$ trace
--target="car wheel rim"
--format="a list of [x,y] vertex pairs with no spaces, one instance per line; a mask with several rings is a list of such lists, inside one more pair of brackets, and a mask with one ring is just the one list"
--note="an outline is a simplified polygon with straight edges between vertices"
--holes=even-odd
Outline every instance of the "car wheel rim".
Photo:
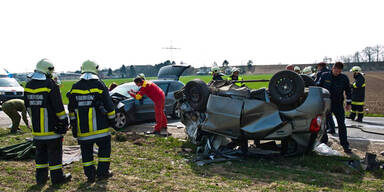
[[118,112],[120,113],[116,113],[116,125],[115,123],[116,128],[120,128],[119,129],[124,127],[127,122],[127,119],[125,114]]
[[181,116],[181,110],[176,108],[174,112],[176,118],[180,118]]
[[281,95],[288,96],[292,94],[290,93],[292,93],[294,89],[294,85],[292,81],[291,80],[286,78],[281,78],[283,79],[278,80],[276,84],[276,87],[278,91]]
[[199,102],[200,98],[200,94],[198,89],[196,88],[192,88],[190,91],[191,101],[195,103]]

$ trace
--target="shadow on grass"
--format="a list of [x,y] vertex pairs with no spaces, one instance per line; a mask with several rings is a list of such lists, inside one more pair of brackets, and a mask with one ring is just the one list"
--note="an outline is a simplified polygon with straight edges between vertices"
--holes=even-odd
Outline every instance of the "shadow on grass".
[[40,185],[36,184],[31,186],[25,191],[31,192],[34,191],[41,191],[43,189],[44,185]]
[[108,183],[108,180],[96,180],[96,182],[94,183],[84,182],[80,184],[76,190],[77,191],[107,191],[107,187],[106,187]]

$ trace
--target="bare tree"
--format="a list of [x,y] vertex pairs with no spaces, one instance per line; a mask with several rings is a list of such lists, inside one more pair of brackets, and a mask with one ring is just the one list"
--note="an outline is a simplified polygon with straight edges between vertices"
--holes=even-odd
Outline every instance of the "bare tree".
[[381,51],[382,49],[381,56],[381,61],[384,61],[384,46],[381,46]]
[[350,55],[346,55],[348,56],[343,56],[339,57],[339,60],[343,62],[344,63],[351,63],[353,59],[354,58]]
[[379,62],[380,60],[380,56],[383,51],[382,48],[382,46],[378,45],[377,45],[372,48],[373,50],[372,49],[373,52],[376,56],[376,62]]
[[330,57],[325,56],[323,59],[323,62],[327,63],[331,63],[332,62],[332,58]]
[[365,61],[371,62],[374,60],[372,59],[373,57],[374,52],[372,47],[367,47],[362,50],[364,51],[362,51],[365,56],[367,60]]
[[353,56],[353,62],[359,63],[361,60],[360,52],[356,51],[354,55]]

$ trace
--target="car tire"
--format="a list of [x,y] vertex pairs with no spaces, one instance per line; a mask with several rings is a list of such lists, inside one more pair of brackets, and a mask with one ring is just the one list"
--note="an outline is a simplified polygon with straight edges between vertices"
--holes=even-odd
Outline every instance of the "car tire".
[[272,102],[278,105],[279,106],[290,106],[295,104],[304,93],[304,82],[302,78],[296,73],[292,71],[285,70],[277,73],[272,77],[269,83],[269,91],[271,98]]
[[312,86],[316,86],[316,83],[315,82],[310,76],[306,75],[301,75],[301,79],[302,78],[304,82],[304,86],[307,87]]
[[199,79],[195,79],[188,82],[185,87],[185,91],[184,93],[188,102],[193,109],[200,112],[205,112],[206,110],[206,105],[208,100],[209,94],[209,89],[206,83],[203,81]]
[[116,111],[116,120],[115,118],[116,123],[114,128],[117,130],[121,130],[127,128],[128,124],[132,121],[131,120],[129,116],[126,112],[122,111],[118,111],[117,113]]

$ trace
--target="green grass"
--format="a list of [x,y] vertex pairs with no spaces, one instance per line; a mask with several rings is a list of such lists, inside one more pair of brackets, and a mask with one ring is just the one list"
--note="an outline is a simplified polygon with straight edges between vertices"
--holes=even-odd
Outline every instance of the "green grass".
[[[193,162],[195,154],[183,152],[182,148],[191,144],[176,138],[140,137],[141,144],[137,145],[130,141],[122,142],[112,141],[112,159],[111,168],[114,172],[114,176],[107,181],[103,181],[91,185],[86,183],[86,178],[83,172],[81,162],[77,162],[65,167],[63,171],[72,173],[73,178],[70,183],[59,186],[51,186],[50,182],[42,187],[36,186],[34,178],[34,160],[12,161],[0,160],[0,191],[380,191],[384,190],[383,181],[383,172],[358,172],[346,166],[347,157],[324,157],[313,154],[305,156],[290,158],[262,159],[250,158],[239,161],[212,164],[200,167]],[[0,127],[0,147],[21,142],[32,135],[28,133],[14,135],[8,134],[9,130]],[[66,145],[75,144],[70,133],[63,139]]]
[[[68,100],[65,95],[70,90],[72,86],[78,80],[67,80],[62,82],[60,89],[63,101],[64,104],[68,104]],[[189,81],[195,79],[200,79],[208,83],[212,78],[211,76],[182,76],[179,80],[185,84]],[[133,80],[132,78],[129,78],[125,79],[103,79],[103,82],[108,86],[113,82],[114,82],[120,85],[121,84],[128,82],[132,82]],[[243,76],[244,80],[248,80],[265,79],[269,80],[272,76],[271,74],[266,74],[268,75],[249,75]],[[268,82],[262,82],[260,83],[246,83],[246,85],[250,88],[255,89],[268,86]],[[154,77],[149,77],[148,80],[157,79]]]

